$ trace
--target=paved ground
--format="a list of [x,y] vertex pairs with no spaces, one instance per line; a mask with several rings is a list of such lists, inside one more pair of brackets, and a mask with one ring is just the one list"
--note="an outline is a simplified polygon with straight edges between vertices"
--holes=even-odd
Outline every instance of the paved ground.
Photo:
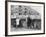
[[12,26],[11,29],[11,31],[28,31],[37,30],[39,29],[35,29],[33,28],[34,29],[26,28],[22,27],[24,28],[16,28]]

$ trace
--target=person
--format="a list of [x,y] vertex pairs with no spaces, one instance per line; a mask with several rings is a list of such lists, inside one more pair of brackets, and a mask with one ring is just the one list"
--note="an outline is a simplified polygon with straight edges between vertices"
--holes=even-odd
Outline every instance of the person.
[[22,22],[22,18],[21,20],[20,18],[18,27],[21,27],[19,28],[23,27]]
[[16,29],[18,27],[19,23],[19,19],[16,19]]
[[32,21],[29,16],[27,19],[27,24],[28,28],[30,28],[31,22]]

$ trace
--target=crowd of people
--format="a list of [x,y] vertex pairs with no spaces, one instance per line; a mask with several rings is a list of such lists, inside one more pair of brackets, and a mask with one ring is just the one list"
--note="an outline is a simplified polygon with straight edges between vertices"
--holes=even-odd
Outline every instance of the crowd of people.
[[13,19],[11,20],[11,24],[16,28],[21,28],[25,27],[26,28],[31,28],[29,29],[34,28],[42,28],[40,27],[41,23],[41,22],[40,18],[39,20],[37,19],[33,19],[33,20],[29,18],[31,17],[28,17],[26,22],[26,19],[19,19],[21,20],[17,19]]

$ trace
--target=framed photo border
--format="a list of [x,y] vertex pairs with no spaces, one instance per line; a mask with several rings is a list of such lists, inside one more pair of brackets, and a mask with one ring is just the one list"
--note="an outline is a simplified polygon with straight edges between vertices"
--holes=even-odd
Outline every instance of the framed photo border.
[[[5,36],[19,36],[30,35],[38,35],[45,34],[45,3],[43,2],[35,2],[23,1],[5,1]],[[31,34],[24,34],[14,35],[16,34],[12,35],[8,35],[8,13],[7,15],[8,11],[8,7],[7,9],[8,3],[9,2],[14,2],[25,3],[32,3],[39,4],[43,4],[44,6],[44,11],[43,9],[44,13],[44,29],[43,33],[39,33]]]

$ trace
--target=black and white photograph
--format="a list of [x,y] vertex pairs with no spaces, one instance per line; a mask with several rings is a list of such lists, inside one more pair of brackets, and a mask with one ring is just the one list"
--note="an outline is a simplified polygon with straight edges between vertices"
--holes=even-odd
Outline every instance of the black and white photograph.
[[8,35],[13,35],[26,34],[31,34],[44,33],[44,4],[31,3],[24,3],[20,2],[22,3],[18,2],[8,2],[7,4],[9,5],[7,6],[8,8],[7,7],[8,15],[7,13],[8,17]]
[[[33,30],[41,30],[41,14],[37,11],[33,9],[29,6],[19,5],[11,5],[11,31],[26,31],[30,30],[28,31]],[[39,8],[39,7],[38,6],[38,8]]]

